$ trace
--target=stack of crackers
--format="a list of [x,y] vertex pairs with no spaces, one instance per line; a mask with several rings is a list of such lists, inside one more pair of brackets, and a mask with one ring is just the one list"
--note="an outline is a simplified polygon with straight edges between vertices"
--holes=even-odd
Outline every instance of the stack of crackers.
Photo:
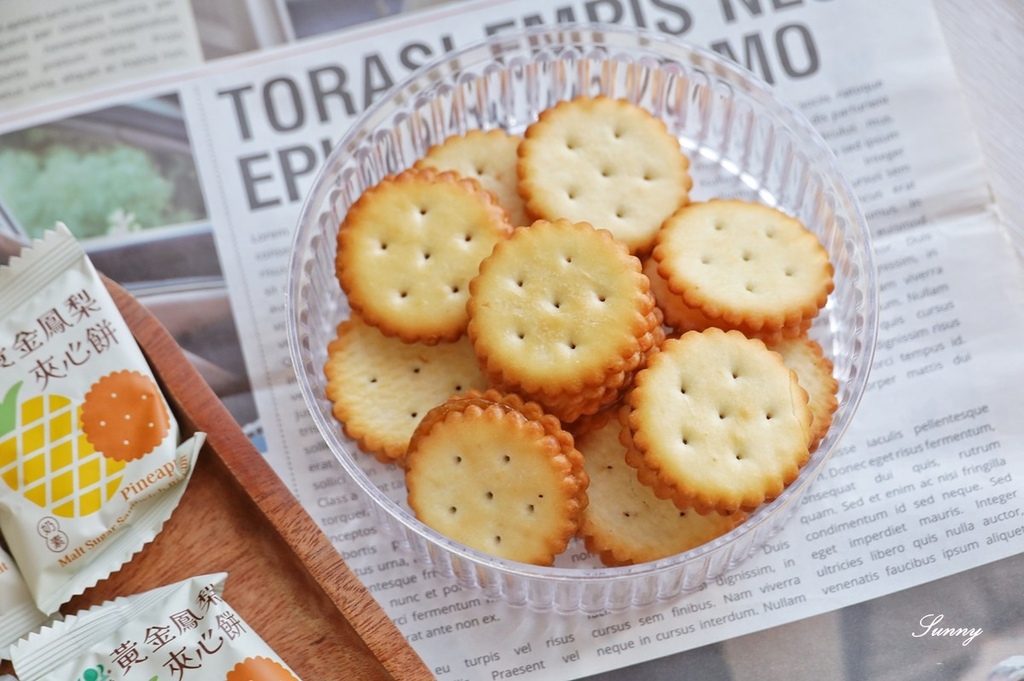
[[509,560],[549,566],[576,535],[609,567],[654,561],[694,548],[729,532],[793,481],[831,425],[838,387],[828,358],[806,332],[833,290],[833,268],[823,244],[800,221],[768,206],[732,199],[690,202],[690,161],[661,120],[627,100],[581,96],[544,110],[521,138],[498,129],[456,135],[433,147],[408,170],[383,179],[355,201],[340,227],[337,242],[337,275],[352,311],[328,349],[327,392],[345,432],[365,453],[404,469],[410,507],[420,521],[466,546]]

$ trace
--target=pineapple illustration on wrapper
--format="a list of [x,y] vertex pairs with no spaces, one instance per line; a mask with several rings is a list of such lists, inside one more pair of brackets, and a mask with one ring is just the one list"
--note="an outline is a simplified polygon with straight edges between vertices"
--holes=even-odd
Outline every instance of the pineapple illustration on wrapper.
[[0,528],[40,610],[51,614],[69,599],[121,567],[154,538],[178,502],[190,476],[203,435],[199,434],[180,444],[177,424],[140,349],[88,258],[66,228],[60,225],[0,270]]
[[124,462],[106,457],[95,449],[79,426],[81,407],[62,394],[38,395],[22,402],[15,400],[23,383],[19,382],[10,389],[0,405],[0,478],[8,487],[50,514],[63,518],[85,516],[96,512],[116,495],[123,480]]

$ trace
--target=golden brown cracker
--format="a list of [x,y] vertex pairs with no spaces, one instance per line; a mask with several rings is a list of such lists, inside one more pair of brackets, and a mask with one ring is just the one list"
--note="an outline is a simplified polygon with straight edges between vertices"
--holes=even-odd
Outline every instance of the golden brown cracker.
[[671,500],[657,498],[652,488],[640,483],[635,470],[625,462],[625,449],[619,438],[621,427],[614,414],[606,411],[602,413],[603,418],[591,419],[583,434],[576,438],[577,448],[583,455],[590,484],[588,491],[590,503],[584,511],[579,532],[589,550],[598,555],[606,566],[619,566],[654,561],[695,548],[732,530],[747,518],[742,512],[729,515],[713,514],[703,515],[691,510],[679,510]]
[[506,209],[512,226],[523,226],[532,222],[526,211],[525,203],[518,193],[517,152],[521,137],[510,134],[499,128],[487,130],[469,130],[465,134],[450,136],[441,143],[430,147],[424,156],[416,161],[414,168],[432,168],[457,172],[461,176],[476,179],[485,190],[492,192],[501,206]]
[[720,319],[732,327],[742,327],[751,331],[772,331],[804,323],[817,315],[833,288],[833,268],[827,252],[817,237],[799,221],[774,208],[746,201],[717,199],[683,207],[666,220],[657,235],[653,256],[659,273],[671,291],[682,297],[686,305],[713,319]]
[[807,394],[780,355],[767,349],[763,342],[745,337],[742,333],[711,328],[702,332],[691,331],[676,339],[668,339],[636,377],[634,389],[626,396],[631,451],[626,460],[637,469],[640,480],[653,487],[660,498],[671,498],[681,510],[692,506],[701,513],[749,511],[779,495],[795,478],[808,459],[811,418]]
[[409,504],[417,518],[440,533],[471,548],[506,559],[538,565],[552,565],[555,556],[564,551],[578,527],[580,512],[586,507],[588,482],[580,453],[573,447],[571,436],[552,419],[534,418],[543,413],[537,405],[516,409],[517,398],[503,399],[492,390],[486,396],[475,395],[453,398],[433,409],[412,435],[406,461],[406,480]]
[[838,381],[833,375],[833,363],[824,354],[822,347],[815,341],[805,336],[792,339],[786,339],[767,344],[769,348],[781,354],[787,366],[795,372],[801,385],[809,394],[809,407],[813,417],[810,437],[811,443],[811,452],[815,450],[820,441],[827,434],[838,406]]
[[468,320],[465,308],[469,293],[468,282],[476,273],[480,261],[513,230],[506,214],[490,193],[482,189],[477,181],[460,177],[455,173],[413,169],[388,177],[362,194],[349,210],[339,230],[336,255],[338,278],[351,306],[368,323],[404,341],[430,343],[455,340],[463,334]]
[[515,231],[511,238],[499,244],[481,264],[479,274],[470,283],[468,334],[483,369],[492,383],[520,392],[548,407],[580,395],[593,395],[624,384],[659,337],[660,318],[638,260],[605,230],[598,230],[587,224],[559,220],[554,222],[540,221]]
[[689,160],[663,122],[641,107],[622,99],[580,96],[545,109],[526,130],[518,154],[519,190],[532,217],[551,221],[562,218],[575,222],[587,222],[609,231],[628,246],[632,253],[648,252],[661,223],[678,208],[688,202],[692,182],[689,172]]
[[777,329],[752,329],[742,324],[731,324],[720,318],[711,318],[699,309],[688,306],[682,296],[670,290],[666,281],[659,273],[657,263],[651,256],[644,260],[643,271],[651,283],[651,290],[659,307],[663,311],[665,323],[678,335],[692,330],[701,331],[708,328],[735,329],[752,338],[758,338],[766,343],[777,342],[787,339],[796,338],[806,334],[812,323],[811,319]]
[[383,462],[402,461],[413,431],[427,412],[451,396],[488,386],[478,367],[472,348],[465,337],[453,342],[432,344],[408,343],[385,335],[355,316],[339,324],[336,339],[329,344],[327,361],[324,368],[327,379],[326,394],[333,404],[333,413],[342,425],[346,435],[356,441],[360,448]]

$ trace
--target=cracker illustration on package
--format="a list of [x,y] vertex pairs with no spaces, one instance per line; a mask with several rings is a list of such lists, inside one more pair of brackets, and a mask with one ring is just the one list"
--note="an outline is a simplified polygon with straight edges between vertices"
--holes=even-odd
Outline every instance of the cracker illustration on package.
[[204,438],[202,433],[179,445],[179,429],[143,355],[102,282],[81,247],[62,224],[0,270],[0,436],[0,528],[40,610],[51,614],[70,598],[117,570],[154,537],[178,503]]
[[75,614],[44,628],[15,644],[10,651],[13,665],[21,681],[51,681],[74,679],[79,681],[162,680],[201,679],[231,681],[299,681],[298,677],[264,640],[223,597],[225,573],[198,576],[135,595],[121,597]]

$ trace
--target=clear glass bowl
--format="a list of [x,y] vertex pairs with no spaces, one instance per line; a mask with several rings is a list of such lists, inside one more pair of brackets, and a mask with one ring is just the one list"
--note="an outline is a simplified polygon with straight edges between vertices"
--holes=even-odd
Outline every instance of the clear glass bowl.
[[[596,25],[573,25],[503,35],[449,55],[414,74],[365,112],[327,159],[302,209],[291,260],[288,324],[291,357],[304,398],[319,429],[337,459],[362,491],[381,528],[392,532],[420,562],[465,587],[481,588],[485,595],[539,610],[598,612],[648,604],[694,590],[740,563],[758,549],[783,525],[810,484],[836,450],[864,392],[877,330],[877,292],[868,230],[853,193],[826,144],[800,114],[749,73],[711,53],[655,33]],[[355,198],[386,175],[406,169],[433,144],[469,129],[498,127],[520,134],[546,107],[581,94],[627,98],[662,118],[691,158],[695,200],[718,196],[756,200],[794,214],[821,238],[835,267],[835,290],[810,332],[833,362],[840,400],[831,429],[797,480],[777,499],[759,509],[739,528],[701,547],[655,562],[617,568],[605,568],[576,541],[553,567],[539,567],[498,559],[456,543],[420,523],[407,508],[401,470],[382,466],[345,437],[325,395],[326,348],[349,309],[335,275],[335,243],[339,225]]]

